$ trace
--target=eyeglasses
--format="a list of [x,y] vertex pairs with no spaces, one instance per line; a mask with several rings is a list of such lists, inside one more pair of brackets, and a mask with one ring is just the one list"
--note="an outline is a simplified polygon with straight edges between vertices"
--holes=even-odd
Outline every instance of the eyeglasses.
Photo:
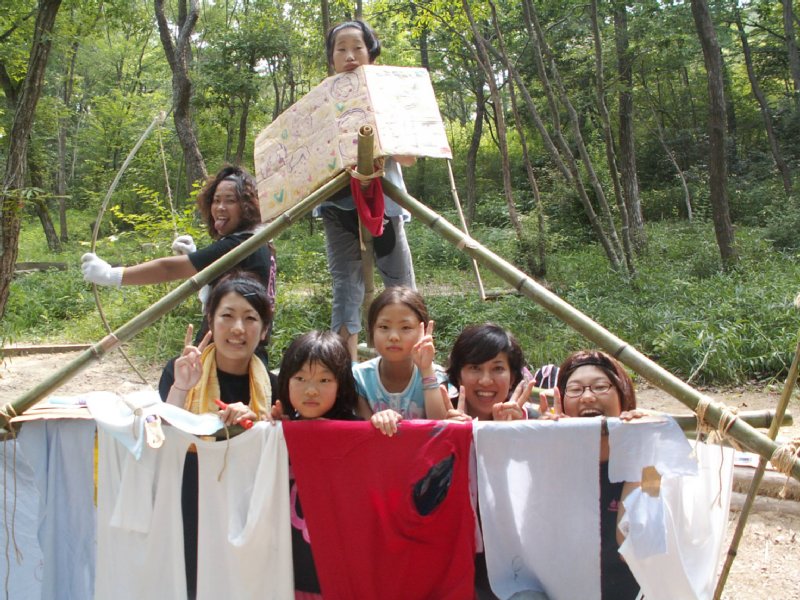
[[611,390],[612,386],[609,382],[597,382],[593,384],[584,386],[576,384],[566,386],[565,391],[565,397],[570,398],[578,398],[582,397],[586,389],[589,389],[594,395],[598,396],[607,394]]

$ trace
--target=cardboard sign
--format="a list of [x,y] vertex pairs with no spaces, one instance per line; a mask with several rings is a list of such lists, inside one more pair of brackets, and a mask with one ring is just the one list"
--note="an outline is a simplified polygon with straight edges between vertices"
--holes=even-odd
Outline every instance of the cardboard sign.
[[346,167],[356,165],[358,131],[363,124],[371,125],[376,133],[374,157],[399,155],[448,158],[452,156],[428,72],[420,68],[369,65],[327,78],[282,114],[259,134],[255,143],[255,166],[262,220],[267,221],[277,217],[337,175]]

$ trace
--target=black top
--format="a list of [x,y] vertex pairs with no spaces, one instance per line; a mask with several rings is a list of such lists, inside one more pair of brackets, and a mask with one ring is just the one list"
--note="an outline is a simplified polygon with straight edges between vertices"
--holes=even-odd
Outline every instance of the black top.
[[[221,400],[227,404],[239,402],[249,405],[250,395],[249,374],[235,375],[227,373],[218,369],[217,373],[220,389]],[[162,401],[165,401],[174,382],[174,365],[175,359],[171,359],[164,367],[159,383],[159,391]],[[277,377],[268,371],[272,393],[270,400],[274,404],[277,389]]]
[[[198,272],[204,269],[245,241],[253,236],[253,232],[238,232],[223,237],[208,246],[188,255],[189,260]],[[236,268],[251,272],[270,292],[272,254],[268,245],[262,245],[254,252],[237,263]],[[211,282],[212,287],[217,280]]]
[[608,462],[600,462],[601,553],[601,568],[602,600],[635,600],[639,592],[640,587],[627,565],[620,556],[616,539],[616,532],[618,511],[621,501],[623,482],[611,483],[608,476]]

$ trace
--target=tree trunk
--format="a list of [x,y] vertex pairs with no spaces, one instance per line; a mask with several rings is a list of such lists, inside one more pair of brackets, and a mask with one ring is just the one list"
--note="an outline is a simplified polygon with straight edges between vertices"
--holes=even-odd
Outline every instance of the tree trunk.
[[[595,212],[582,181],[576,162],[562,135],[558,114],[541,57],[538,51],[536,39],[530,19],[531,7],[528,2],[524,2],[525,19],[541,80],[550,107],[555,140],[551,136],[519,72],[513,63],[509,63],[509,71],[522,95],[529,114],[553,163],[560,172],[567,183],[575,189],[589,221],[609,260],[615,270],[620,270],[621,264]],[[486,46],[497,55],[491,45]]]
[[738,260],[734,231],[730,217],[727,188],[726,139],[726,116],[722,69],[722,57],[706,0],[691,0],[692,13],[703,52],[708,81],[709,109],[708,123],[710,152],[709,169],[711,204],[717,243],[719,247],[723,268],[727,269],[733,266]]
[[[62,249],[61,243],[57,234],[45,199],[39,192],[31,196],[30,200],[39,219],[43,229],[48,247],[50,251],[60,253]],[[34,159],[32,152],[28,152],[28,162],[27,166],[30,179],[31,187],[44,191],[44,184],[41,169]]]
[[2,211],[0,218],[0,317],[4,316],[19,247],[20,217],[21,201],[20,188],[24,187],[28,144],[37,104],[41,94],[43,81],[51,45],[51,35],[62,0],[39,0],[33,40],[25,78],[23,82],[9,138],[9,147],[6,156],[6,167],[0,192],[0,204]]
[[[511,101],[512,112],[523,155],[523,160],[528,180],[534,199],[537,217],[536,256],[534,256],[534,249],[532,244],[524,237],[519,240],[520,249],[530,274],[538,278],[544,277],[546,273],[546,230],[544,220],[544,211],[538,186],[529,155],[525,132],[518,108],[514,82],[511,80],[508,85],[509,97]],[[510,70],[510,62],[502,31],[498,22],[495,4],[490,0],[489,4],[491,8],[495,32],[500,48],[501,59],[506,70]]]
[[792,0],[782,0],[784,33],[788,59],[793,85],[795,105],[798,110],[800,110],[800,55],[798,51],[794,30],[794,18]]
[[[597,0],[591,0],[590,11],[594,42],[596,92],[598,108],[603,126],[607,164],[612,181],[614,194],[619,211],[624,256],[630,272],[634,272],[629,212],[621,186],[617,164],[617,158],[610,118],[605,99],[605,89],[604,64],[602,50],[602,42],[598,19]],[[620,117],[620,137],[622,138],[623,121]],[[620,105],[623,99],[620,95]]]
[[187,193],[191,190],[191,186],[195,181],[203,179],[207,176],[206,166],[194,131],[192,111],[191,112],[192,83],[189,74],[190,51],[191,37],[199,16],[197,0],[189,0],[188,12],[185,0],[179,0],[179,30],[177,38],[173,40],[167,20],[164,13],[164,0],[154,0],[155,13],[162,45],[172,73],[173,115],[177,136],[182,147],[186,167],[187,181]]
[[646,244],[646,236],[640,198],[636,162],[634,131],[634,109],[633,96],[632,59],[628,41],[627,10],[627,3],[618,1],[613,3],[615,42],[617,54],[617,71],[620,84],[618,101],[619,129],[619,165],[628,223],[630,227],[630,240],[637,251],[641,251]]
[[[59,209],[60,241],[66,243],[68,239],[68,225],[66,217],[67,171],[67,131],[69,123],[69,117],[61,117],[58,124],[57,167],[55,192]],[[74,73],[79,42],[75,40],[70,47],[70,55],[69,66],[63,82],[63,88],[62,99],[65,109],[68,110],[71,102],[74,78]]]
[[[596,197],[605,226],[598,219],[593,209],[587,211],[587,215],[615,270],[621,270],[624,261],[628,271],[632,274],[633,264],[625,261],[625,256],[617,234],[615,224],[603,190],[584,142],[577,113],[567,94],[554,59],[547,43],[533,3],[529,0],[524,4],[527,8],[526,15],[533,29],[534,54],[543,84],[546,89],[553,87],[546,72],[548,67],[562,106],[566,109],[575,144],[586,169],[588,178]],[[580,173],[571,151],[566,146],[562,137],[561,141],[562,151],[572,157],[569,166],[574,181],[583,186]],[[556,123],[558,111],[552,88],[546,92],[551,109],[551,115]],[[580,197],[585,207],[592,205],[587,195]],[[547,58],[547,67],[543,60]]]
[[522,240],[522,229],[515,204],[511,180],[511,171],[508,150],[503,103],[502,98],[499,92],[492,67],[490,58],[486,49],[484,39],[479,30],[472,15],[468,0],[462,0],[462,5],[469,20],[474,37],[477,55],[477,60],[484,72],[489,87],[490,95],[495,108],[495,121],[498,138],[498,147],[501,156],[502,174],[504,193],[511,223],[515,231],[518,240]]
[[[427,164],[425,157],[418,157],[416,166],[417,174],[416,181],[417,197],[424,199],[428,196],[426,186],[427,178],[426,174]],[[420,66],[430,71],[430,65],[428,47],[428,39],[429,31],[427,26],[423,26],[420,32],[419,40],[420,60]]]
[[787,165],[783,158],[772,124],[772,117],[769,105],[762,91],[754,70],[749,42],[742,21],[738,5],[735,11],[735,20],[742,45],[745,62],[752,91],[759,105],[773,158],[781,176],[784,188],[787,194],[792,194],[792,183],[791,174]]
[[479,68],[475,74],[477,78],[475,88],[476,108],[472,134],[465,161],[466,193],[466,212],[465,219],[470,226],[474,221],[477,200],[476,179],[476,172],[477,160],[483,128],[483,123],[486,113],[484,90],[484,84],[485,80]]
[[245,95],[243,102],[242,110],[240,116],[238,134],[238,142],[234,163],[241,166],[242,162],[247,138],[247,129],[249,110],[251,99],[251,91],[248,89]]
[[[331,27],[330,8],[328,0],[320,0],[322,21],[322,43],[324,44],[326,39],[327,33]],[[333,65],[329,63],[327,65],[327,71],[329,77],[334,74]]]

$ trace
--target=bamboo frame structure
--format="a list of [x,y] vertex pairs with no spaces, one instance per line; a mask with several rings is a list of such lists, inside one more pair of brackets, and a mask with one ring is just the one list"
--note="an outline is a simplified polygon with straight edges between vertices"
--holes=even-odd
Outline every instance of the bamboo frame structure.
[[[428,227],[497,275],[522,294],[528,297],[596,345],[610,353],[631,369],[696,412],[699,404],[707,404],[704,419],[711,426],[718,427],[727,409],[670,373],[524,273],[465,234],[434,211],[384,178],[382,182],[385,193]],[[101,340],[43,382],[4,407],[4,414],[20,414],[75,375],[92,361],[98,359],[148,326],[202,287],[250,254],[347,184],[349,175],[344,171],[283,214],[223,257],[182,284],[153,305]],[[779,447],[775,442],[740,419],[734,419],[726,434],[749,450],[769,461]],[[800,482],[800,459],[794,457],[791,462],[790,475]]]
[[[374,277],[374,246],[373,237],[358,217],[358,222],[360,241],[360,247],[364,288],[364,297],[362,303],[362,315],[366,315],[374,297],[375,290]],[[357,170],[360,175],[368,176],[374,174],[374,129],[368,125],[363,125],[358,131],[357,161]],[[367,333],[368,344],[370,343],[368,329],[365,325],[364,329]],[[362,189],[367,187],[367,183],[361,183]]]
[[[768,460],[762,456],[755,471],[735,530],[727,553],[725,562],[719,576],[714,594],[714,600],[720,600],[730,571],[738,550],[739,544],[743,535],[747,520],[754,504],[757,492],[763,478]],[[782,394],[776,410],[775,418],[770,425],[767,435],[772,440],[776,439],[779,427],[785,420],[786,410],[798,378],[798,371],[800,367],[800,337],[798,337],[795,354],[782,390]]]
[[[42,382],[12,402],[5,405],[1,414],[10,416],[21,414],[55,390],[61,385],[76,375],[92,362],[100,359],[106,354],[131,338],[163,316],[205,285],[221,275],[313,209],[317,205],[347,185],[350,177],[346,172],[342,172],[329,182],[310,195],[214,263],[187,280],[147,309],[93,345]],[[4,416],[7,422],[0,425],[9,428],[8,418]]]
[[[633,347],[539,284],[535,280],[471,238],[421,202],[384,179],[383,184],[384,192],[428,227],[497,275],[515,289],[532,300],[599,347],[603,349],[651,383],[680,401],[696,413],[699,404],[707,405],[704,421],[717,429],[727,409],[662,368]],[[727,435],[749,450],[769,461],[779,446],[771,439],[738,418],[728,424]],[[791,462],[791,476],[800,481],[800,459],[795,457]]]

